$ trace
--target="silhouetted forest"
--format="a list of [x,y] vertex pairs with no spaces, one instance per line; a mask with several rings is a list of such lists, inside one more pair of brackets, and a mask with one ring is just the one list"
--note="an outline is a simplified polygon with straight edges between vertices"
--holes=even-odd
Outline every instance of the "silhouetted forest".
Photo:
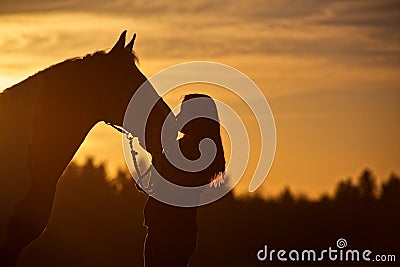
[[[266,245],[272,249],[326,249],[330,246],[336,248],[336,239],[345,238],[348,243],[347,248],[364,250],[369,249],[374,253],[395,254],[399,262],[400,234],[400,215],[399,211],[400,197],[400,178],[394,173],[381,184],[377,184],[376,179],[371,171],[366,168],[354,182],[350,179],[342,181],[338,184],[333,197],[323,196],[317,201],[311,201],[304,197],[294,196],[289,189],[285,189],[277,199],[265,200],[258,197],[235,199],[231,193],[215,203],[200,208],[198,216],[199,226],[198,246],[191,261],[191,266],[274,266],[289,265],[277,261],[269,262],[259,262],[255,254]],[[143,266],[142,251],[145,234],[145,229],[143,225],[143,207],[147,196],[136,190],[130,175],[125,171],[121,171],[112,180],[107,176],[104,164],[96,165],[90,158],[84,165],[70,164],[59,183],[55,201],[47,231],[33,244],[23,252],[19,266],[97,266]],[[346,266],[346,262],[336,262],[332,265]],[[358,266],[351,262],[347,266]],[[303,265],[298,262],[294,266]]]

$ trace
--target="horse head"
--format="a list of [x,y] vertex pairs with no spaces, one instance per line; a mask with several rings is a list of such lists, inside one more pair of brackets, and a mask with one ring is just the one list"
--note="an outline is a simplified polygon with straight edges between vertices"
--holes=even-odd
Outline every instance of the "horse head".
[[[126,30],[122,33],[112,49],[107,53],[108,63],[108,72],[104,78],[112,81],[113,87],[107,86],[102,89],[100,112],[103,120],[109,123],[122,126],[124,118],[129,102],[138,89],[142,86],[141,91],[141,101],[137,101],[136,105],[142,106],[135,109],[134,114],[136,120],[142,123],[134,123],[127,130],[135,134],[139,137],[139,142],[148,152],[153,153],[161,152],[163,149],[161,142],[161,132],[164,122],[171,110],[161,97],[157,93],[155,89],[139,69],[136,64],[138,60],[136,55],[133,49],[136,36],[136,33],[127,45],[125,46]],[[144,129],[144,134],[139,133]],[[105,81],[104,84],[110,84]],[[143,106],[149,103],[149,106]]]

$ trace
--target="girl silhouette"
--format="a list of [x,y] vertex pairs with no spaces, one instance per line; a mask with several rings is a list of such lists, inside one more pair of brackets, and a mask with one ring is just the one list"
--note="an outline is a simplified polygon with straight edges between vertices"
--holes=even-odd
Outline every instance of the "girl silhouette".
[[[174,166],[167,160],[166,156],[162,153],[152,155],[152,163],[154,167],[164,178],[173,183],[183,186],[199,186],[207,184],[211,182],[216,186],[224,182],[223,174],[225,170],[225,161],[223,148],[221,140],[219,119],[215,103],[210,96],[199,94],[190,94],[185,96],[181,106],[181,112],[176,116],[178,125],[182,125],[192,116],[198,114],[203,114],[202,118],[196,118],[185,124],[181,131],[185,135],[177,141],[183,155],[189,160],[197,160],[201,155],[199,148],[200,141],[206,138],[212,139],[216,147],[216,155],[214,159],[208,167],[200,171],[194,172],[182,170]],[[196,245],[198,225],[197,224],[197,207],[177,207],[163,203],[150,196],[149,197],[144,209],[145,224],[147,231],[144,253],[146,267],[163,266],[186,267],[195,249]],[[157,186],[155,183],[153,191],[157,192]],[[202,100],[196,103],[196,99]]]

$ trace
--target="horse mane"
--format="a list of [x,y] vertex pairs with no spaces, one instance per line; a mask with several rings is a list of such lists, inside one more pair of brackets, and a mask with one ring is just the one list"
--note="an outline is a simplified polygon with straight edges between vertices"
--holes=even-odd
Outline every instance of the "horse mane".
[[[60,66],[71,62],[92,63],[96,63],[95,61],[99,59],[102,55],[103,56],[107,54],[104,50],[100,50],[93,53],[84,55],[86,56],[80,57],[74,57],[55,64],[50,66],[47,68],[43,70],[38,72],[37,74],[41,74],[40,73],[48,70],[53,68],[54,67]],[[139,59],[138,54],[133,51],[129,54],[131,54],[131,59],[133,63],[139,63]]]
[[[104,57],[107,53],[103,50],[100,50],[93,53],[89,53],[82,57],[73,57],[52,65],[32,75],[20,82],[6,89],[2,92],[0,92],[0,97],[6,95],[15,87],[23,83],[32,78],[41,76],[45,73],[51,72],[60,68],[74,67],[78,64],[97,64],[98,60]],[[139,57],[133,50],[131,54],[130,52],[132,64],[139,63]]]

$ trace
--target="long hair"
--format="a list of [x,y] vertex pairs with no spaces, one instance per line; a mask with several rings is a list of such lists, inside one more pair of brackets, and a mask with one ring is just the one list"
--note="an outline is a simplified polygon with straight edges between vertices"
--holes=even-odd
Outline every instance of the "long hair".
[[[210,181],[222,175],[225,171],[225,160],[224,151],[221,138],[219,118],[217,108],[215,102],[210,96],[203,94],[189,94],[184,96],[181,107],[181,111],[177,117],[178,125],[182,122],[187,122],[180,131],[183,133],[200,141],[202,138],[210,138],[216,146],[216,155],[212,163],[209,168],[211,173]],[[195,118],[191,120],[190,118]]]

